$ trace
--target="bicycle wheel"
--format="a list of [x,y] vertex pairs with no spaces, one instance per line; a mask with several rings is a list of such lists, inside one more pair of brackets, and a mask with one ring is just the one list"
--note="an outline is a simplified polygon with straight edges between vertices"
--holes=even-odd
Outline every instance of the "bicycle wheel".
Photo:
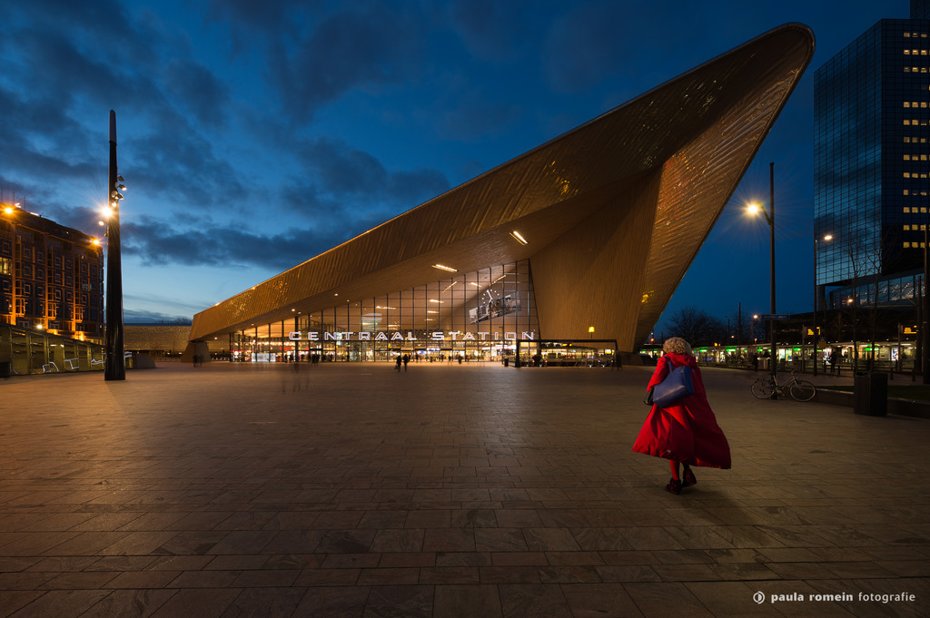
[[795,380],[790,386],[789,393],[792,398],[798,401],[809,401],[814,398],[816,391],[815,386],[810,382],[803,380]]
[[770,399],[774,393],[774,384],[771,377],[761,377],[752,384],[751,389],[753,396],[759,399]]

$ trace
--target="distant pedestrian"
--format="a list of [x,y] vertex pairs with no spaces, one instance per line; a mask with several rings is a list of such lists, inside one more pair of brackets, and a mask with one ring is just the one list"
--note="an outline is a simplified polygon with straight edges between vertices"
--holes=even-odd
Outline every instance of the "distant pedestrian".
[[402,358],[403,366],[405,373],[407,370],[407,366],[410,361],[410,357],[409,354],[404,354]]
[[[683,487],[694,485],[697,481],[690,466],[702,466],[729,469],[731,465],[730,449],[726,437],[718,425],[714,414],[708,402],[700,371],[688,343],[683,338],[673,337],[666,340],[663,345],[664,355],[659,359],[653,375],[647,386],[647,397],[645,402],[652,407],[632,447],[632,451],[668,459],[672,476],[665,489],[674,494],[680,494]],[[690,367],[693,393],[685,396],[662,409],[652,401],[654,388],[666,379],[672,369],[681,366]],[[679,469],[683,465],[683,472]]]
[[759,368],[759,356],[757,353],[753,353],[751,358],[753,369],[753,371],[757,372]]
[[400,373],[401,368],[402,358],[399,354],[395,360],[395,370]]

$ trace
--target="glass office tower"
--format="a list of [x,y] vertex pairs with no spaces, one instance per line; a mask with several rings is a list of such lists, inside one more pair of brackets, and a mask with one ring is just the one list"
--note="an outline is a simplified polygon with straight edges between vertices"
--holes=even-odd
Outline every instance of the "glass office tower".
[[[877,293],[879,303],[909,302],[914,292],[914,274],[921,269],[925,227],[929,221],[930,156],[930,23],[927,0],[911,1],[911,19],[882,19],[815,71],[815,181],[814,226],[818,287],[837,286],[827,303],[833,307],[852,299],[860,304],[871,303]],[[829,242],[820,241],[828,234],[834,238]]]

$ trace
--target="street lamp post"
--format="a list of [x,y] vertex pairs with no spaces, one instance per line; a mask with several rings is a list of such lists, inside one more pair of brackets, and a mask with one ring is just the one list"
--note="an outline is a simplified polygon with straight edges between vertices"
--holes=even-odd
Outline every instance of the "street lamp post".
[[120,240],[120,215],[119,202],[123,197],[120,190],[125,188],[121,183],[123,178],[118,175],[116,148],[116,120],[115,111],[110,110],[109,121],[109,167],[107,201],[108,206],[107,229],[106,313],[105,354],[105,380],[125,380],[124,340]]
[[[777,373],[777,349],[775,324],[776,306],[776,282],[775,259],[775,228],[774,223],[775,217],[774,182],[774,162],[770,162],[770,198],[768,211],[763,205],[756,203],[747,204],[746,213],[753,216],[760,214],[764,217],[769,226],[770,236],[770,310],[769,331],[771,348],[770,359],[770,374],[774,383]],[[772,399],[777,398],[777,391],[773,393]]]
[[[815,234],[814,240],[813,255],[813,350],[813,375],[818,375],[818,364],[817,351],[819,335],[818,328],[818,296],[817,273],[817,261],[818,239]],[[823,242],[829,242],[834,238],[830,233],[823,236]]]

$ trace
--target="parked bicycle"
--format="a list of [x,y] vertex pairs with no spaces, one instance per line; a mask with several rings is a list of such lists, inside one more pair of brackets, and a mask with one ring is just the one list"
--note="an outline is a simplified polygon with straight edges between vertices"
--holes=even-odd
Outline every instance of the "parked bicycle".
[[770,375],[766,375],[759,378],[752,384],[751,389],[752,395],[759,399],[770,399],[776,393],[783,398],[786,394],[796,401],[809,401],[813,399],[816,394],[816,389],[813,383],[806,380],[798,379],[796,375],[792,372],[790,379],[780,383]]

